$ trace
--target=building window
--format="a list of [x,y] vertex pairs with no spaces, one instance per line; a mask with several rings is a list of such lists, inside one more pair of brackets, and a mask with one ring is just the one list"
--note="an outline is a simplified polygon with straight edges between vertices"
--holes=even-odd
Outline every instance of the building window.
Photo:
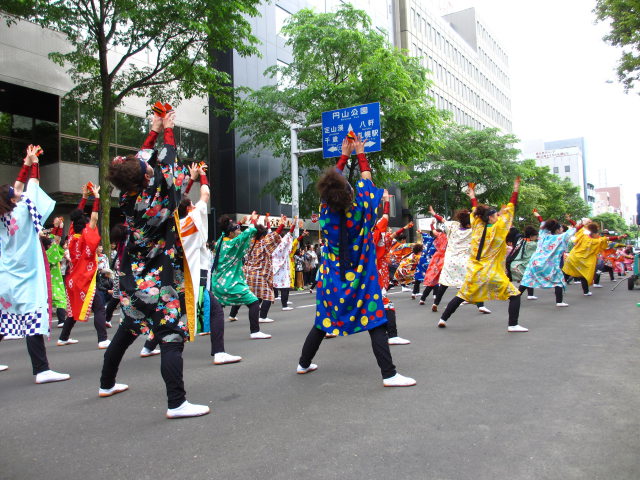
[[275,12],[275,22],[276,34],[285,37],[281,32],[284,25],[288,20],[291,16],[291,13],[285,10],[281,6],[276,5]]
[[559,172],[559,167],[553,167],[553,172],[554,174],[558,174]]
[[565,172],[570,172],[570,165],[565,165]]

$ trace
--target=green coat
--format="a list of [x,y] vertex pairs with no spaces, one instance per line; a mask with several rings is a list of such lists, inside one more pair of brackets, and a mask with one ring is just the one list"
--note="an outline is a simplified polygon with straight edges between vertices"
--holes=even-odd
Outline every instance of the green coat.
[[64,257],[64,248],[53,242],[46,252],[48,261],[50,265],[50,272],[52,291],[52,305],[55,310],[59,308],[66,309],[67,307],[67,302],[66,293],[60,267],[60,262]]
[[235,238],[221,237],[216,244],[217,265],[214,258],[215,269],[212,273],[211,282],[211,291],[221,305],[248,305],[258,300],[247,284],[242,268],[242,260],[251,243],[252,239],[256,233],[256,228],[252,225]]

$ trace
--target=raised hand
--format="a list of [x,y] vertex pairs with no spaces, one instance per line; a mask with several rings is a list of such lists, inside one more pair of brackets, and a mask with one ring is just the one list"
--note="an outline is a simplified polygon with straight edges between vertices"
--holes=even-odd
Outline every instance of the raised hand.
[[94,198],[99,198],[99,196],[100,186],[93,185],[92,191]]
[[388,202],[390,197],[387,189],[384,189],[382,200],[385,202]]
[[299,228],[303,229],[304,227],[304,222],[303,220],[299,220],[298,223]]
[[305,237],[309,235],[309,232],[306,230],[305,229],[302,233],[302,236]]
[[355,146],[356,154],[359,154],[364,153],[365,143],[362,139],[361,135],[359,134],[358,133],[357,140],[354,142]]
[[156,132],[159,133],[163,130],[163,118],[154,113],[151,119],[152,124],[151,129],[151,130]]
[[167,113],[163,119],[162,120],[163,128],[165,129],[169,128],[173,129],[175,125],[175,117],[176,115],[174,111]]
[[81,189],[83,199],[84,198],[88,198],[89,194],[89,190],[86,184],[84,184]]
[[252,223],[257,221],[259,217],[259,214],[255,211],[253,211],[249,219]]
[[430,204],[429,209],[429,213],[433,216],[437,215],[436,214],[436,213],[432,206]]
[[354,148],[353,142],[347,137],[345,136],[342,143],[342,155],[345,156],[349,157]]
[[513,191],[518,193],[520,185],[521,181],[521,177],[519,176],[517,176],[514,182],[514,187]]
[[286,225],[287,221],[287,217],[285,215],[281,215],[279,221],[278,226],[283,225],[283,226]]
[[408,229],[409,229],[413,228],[414,224],[414,222],[410,221],[412,222],[410,222],[403,228]]
[[194,162],[189,165],[188,168],[190,174],[191,180],[196,181],[200,173],[200,171],[198,167],[198,164]]

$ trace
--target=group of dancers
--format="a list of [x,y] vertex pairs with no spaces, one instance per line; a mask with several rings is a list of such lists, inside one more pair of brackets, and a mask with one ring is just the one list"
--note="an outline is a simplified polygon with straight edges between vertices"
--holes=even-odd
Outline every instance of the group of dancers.
[[[39,146],[30,146],[15,184],[0,186],[0,340],[6,335],[25,337],[37,384],[68,380],[71,375],[50,370],[43,336],[49,335],[54,308],[62,329],[57,346],[77,344],[69,335],[77,321],[86,322],[92,311],[99,349],[105,350],[98,395],[107,398],[130,388],[117,380],[118,368],[127,349],[141,333],[148,336],[139,356],[160,356],[160,371],[166,387],[169,419],[209,414],[209,406],[188,403],[183,380],[183,345],[201,335],[209,335],[214,365],[237,363],[243,359],[224,351],[224,307],[231,307],[230,320],[235,322],[242,306],[248,307],[250,340],[269,340],[271,335],[261,330],[261,324],[274,322],[267,314],[279,294],[283,311],[292,311],[288,292],[296,286],[296,253],[307,234],[297,220],[281,216],[274,230],[268,220],[262,225],[256,212],[238,222],[225,214],[218,219],[222,236],[208,249],[207,203],[211,194],[203,164],[182,165],[177,158],[174,135],[175,111],[162,116],[154,114],[151,130],[138,153],[112,159],[107,178],[120,192],[120,208],[125,220],[112,230],[115,252],[111,264],[101,257],[99,232],[100,188],[92,185],[83,188],[81,204],[71,212],[68,242],[63,242],[63,221],[56,217],[50,230],[43,229],[56,204],[39,186]],[[312,360],[324,339],[368,331],[385,388],[413,386],[417,381],[397,373],[389,346],[411,343],[398,335],[395,307],[387,292],[397,284],[412,285],[412,298],[417,298],[422,283],[421,305],[433,291],[432,312],[436,312],[448,287],[458,289],[437,323],[442,329],[462,302],[475,303],[481,312],[490,313],[483,301],[509,300],[508,332],[527,332],[518,322],[521,292],[528,291],[528,299],[535,299],[533,288],[554,288],[558,307],[568,306],[561,299],[568,275],[580,281],[587,296],[595,274],[597,256],[618,238],[599,236],[597,225],[585,220],[567,229],[555,220],[541,220],[540,232],[528,228],[523,236],[515,234],[512,228],[520,182],[517,178],[511,200],[500,209],[477,203],[473,184],[468,185],[472,209],[457,211],[450,221],[430,210],[437,222],[430,232],[419,232],[422,242],[406,243],[406,234],[412,223],[394,232],[389,228],[389,194],[374,184],[361,137],[346,136],[338,162],[322,174],[316,186],[321,200],[319,223],[323,245],[318,255],[315,320],[304,342],[296,371],[304,375],[319,369]],[[360,176],[354,189],[342,173],[355,149]],[[120,305],[121,322],[110,341],[106,332],[113,309]],[[201,193],[195,205],[187,195],[196,181]],[[89,197],[94,196],[89,217],[85,212]],[[565,260],[564,255],[572,238],[575,245]],[[163,148],[154,149],[161,134]],[[64,277],[60,266],[66,254]],[[110,280],[102,283],[100,275],[107,275]]]

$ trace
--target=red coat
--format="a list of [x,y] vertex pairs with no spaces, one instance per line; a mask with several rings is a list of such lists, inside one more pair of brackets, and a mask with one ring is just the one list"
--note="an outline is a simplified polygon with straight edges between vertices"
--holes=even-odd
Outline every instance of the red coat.
[[69,303],[68,310],[68,315],[73,317],[77,321],[87,321],[88,312],[91,308],[96,288],[97,258],[96,251],[101,239],[97,228],[92,229],[87,225],[81,234],[73,234],[69,242],[69,255],[71,260],[65,283]]

